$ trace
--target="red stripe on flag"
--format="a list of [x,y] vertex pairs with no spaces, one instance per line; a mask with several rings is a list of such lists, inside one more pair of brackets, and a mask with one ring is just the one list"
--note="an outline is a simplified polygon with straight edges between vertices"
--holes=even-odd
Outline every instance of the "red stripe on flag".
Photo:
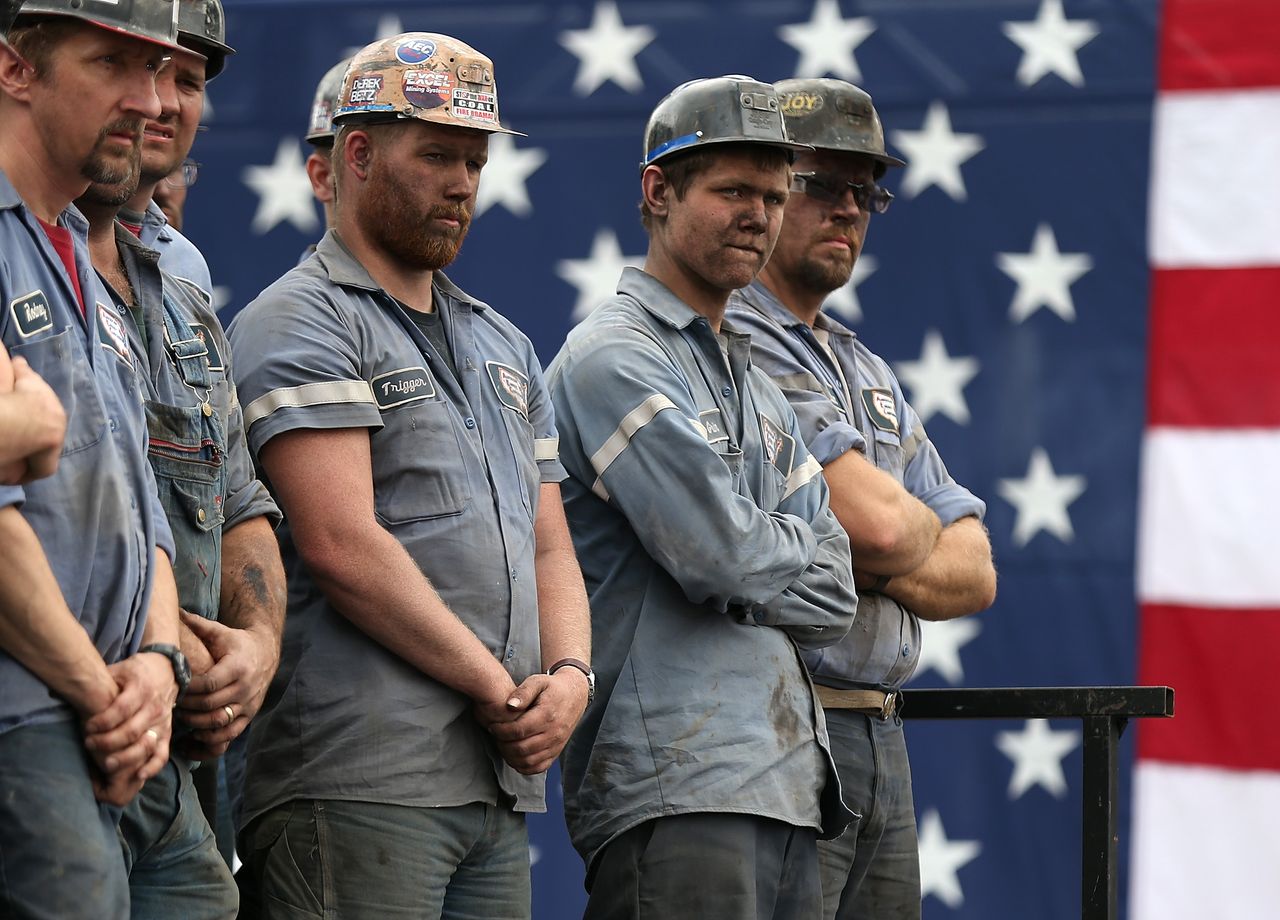
[[1139,759],[1206,765],[1235,769],[1280,771],[1280,731],[1275,730],[1276,715],[1280,710],[1280,680],[1277,675],[1276,650],[1280,648],[1280,610],[1235,610],[1196,608],[1147,604],[1142,607],[1139,683],[1145,685],[1168,685],[1175,689],[1175,717],[1171,720],[1142,720],[1137,747]]
[[1274,0],[1163,0],[1159,55],[1159,86],[1161,90],[1208,90],[1228,88],[1280,86],[1280,5]]
[[1276,370],[1280,354],[1280,268],[1249,269],[1162,269],[1154,271],[1152,280],[1148,382],[1148,425],[1215,428],[1280,427],[1280,375]]

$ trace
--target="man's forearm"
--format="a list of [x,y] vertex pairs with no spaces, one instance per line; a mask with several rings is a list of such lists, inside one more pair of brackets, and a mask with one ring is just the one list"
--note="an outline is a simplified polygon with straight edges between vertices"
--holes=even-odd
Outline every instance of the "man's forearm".
[[591,629],[589,607],[580,568],[578,564],[565,518],[558,486],[544,486],[540,499],[539,516],[536,529],[537,554],[536,568],[542,664],[544,669],[562,658],[572,657],[589,663],[591,651]]
[[221,596],[219,621],[230,627],[259,631],[262,635],[271,637],[277,650],[283,629],[287,594],[285,576],[276,538],[266,517],[256,517],[238,524],[223,534],[222,553]]
[[877,468],[856,451],[849,451],[827,464],[823,471],[830,490],[830,508],[848,534],[855,563],[878,574],[897,575],[912,572],[926,561],[935,544],[941,529],[941,524],[936,514],[905,489],[891,476]]
[[109,705],[116,692],[116,684],[88,635],[67,606],[36,534],[14,506],[0,508],[0,545],[5,549],[0,555],[0,646],[84,715],[95,713]]
[[893,577],[883,592],[925,620],[943,620],[971,614],[989,607],[995,598],[996,578],[988,535],[982,524],[975,517],[965,517],[943,529],[932,551],[923,564],[909,574]]
[[178,646],[180,642],[178,609],[179,605],[177,587],[169,557],[157,547],[153,552],[152,590],[141,644],[159,643]]

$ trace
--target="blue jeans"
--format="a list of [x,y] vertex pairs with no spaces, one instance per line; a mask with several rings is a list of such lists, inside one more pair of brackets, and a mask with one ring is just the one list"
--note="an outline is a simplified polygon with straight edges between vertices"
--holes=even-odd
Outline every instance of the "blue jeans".
[[216,841],[201,807],[188,767],[184,761],[170,760],[159,774],[148,781],[133,802],[124,810],[119,823],[119,843],[127,866],[132,920],[234,920],[238,913],[238,892],[231,873],[216,847]]
[[813,920],[820,914],[821,894],[816,848],[816,831],[749,814],[717,813],[691,813],[651,819],[611,839],[598,857],[584,920]]
[[901,719],[896,716],[886,720],[847,710],[825,709],[832,751],[846,804],[861,816],[838,839],[818,842],[822,876],[824,917],[828,920],[918,920],[921,916],[921,888],[916,827],[909,764]]
[[0,918],[19,920],[126,920],[129,916],[129,892],[116,829],[116,812],[97,803],[92,792],[89,761],[78,724],[69,721],[15,728],[0,734]]
[[532,909],[528,837],[524,817],[505,807],[476,803],[453,807],[425,808],[352,801],[299,799],[274,808],[254,819],[242,832],[239,849],[244,865],[236,876],[242,891],[241,920],[297,920],[301,918],[340,917],[344,920],[381,920],[437,918],[444,920],[528,920]]

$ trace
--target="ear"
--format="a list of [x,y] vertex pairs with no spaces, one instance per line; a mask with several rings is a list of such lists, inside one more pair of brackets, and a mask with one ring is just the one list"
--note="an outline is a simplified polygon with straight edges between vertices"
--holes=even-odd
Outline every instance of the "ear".
[[327,156],[319,152],[313,152],[308,158],[305,165],[315,198],[323,204],[333,203],[334,198],[334,181],[331,156]]
[[668,194],[672,191],[660,166],[650,165],[645,168],[642,174],[642,197],[650,213],[655,217],[665,219],[669,213]]
[[28,99],[31,86],[36,80],[35,70],[18,52],[6,44],[0,42],[0,91],[16,99],[24,100]]
[[366,180],[369,175],[369,168],[372,157],[372,145],[368,133],[362,130],[353,130],[347,135],[343,149],[343,166],[360,180]]

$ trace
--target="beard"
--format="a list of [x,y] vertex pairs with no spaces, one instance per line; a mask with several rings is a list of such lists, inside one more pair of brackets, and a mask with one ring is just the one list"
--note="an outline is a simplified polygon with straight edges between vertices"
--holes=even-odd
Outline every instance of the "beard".
[[[373,176],[370,191],[361,209],[361,227],[373,243],[401,264],[417,270],[437,271],[450,264],[456,256],[469,229],[471,210],[461,204],[432,206],[424,211],[411,204],[414,196],[411,187],[398,176],[374,166],[379,175]],[[430,222],[437,218],[451,218],[459,222],[459,226],[451,230],[433,228]]]
[[849,281],[859,252],[851,252],[851,258],[846,262],[832,258],[819,258],[807,253],[795,266],[790,274],[796,283],[813,292],[825,295],[842,287]]
[[[81,168],[81,175],[92,183],[108,186],[117,186],[132,180],[136,192],[141,149],[143,122],[139,120],[122,120],[105,126],[100,132],[98,138]],[[114,132],[135,132],[135,139],[129,152],[125,157],[114,156],[106,151],[107,137]]]

